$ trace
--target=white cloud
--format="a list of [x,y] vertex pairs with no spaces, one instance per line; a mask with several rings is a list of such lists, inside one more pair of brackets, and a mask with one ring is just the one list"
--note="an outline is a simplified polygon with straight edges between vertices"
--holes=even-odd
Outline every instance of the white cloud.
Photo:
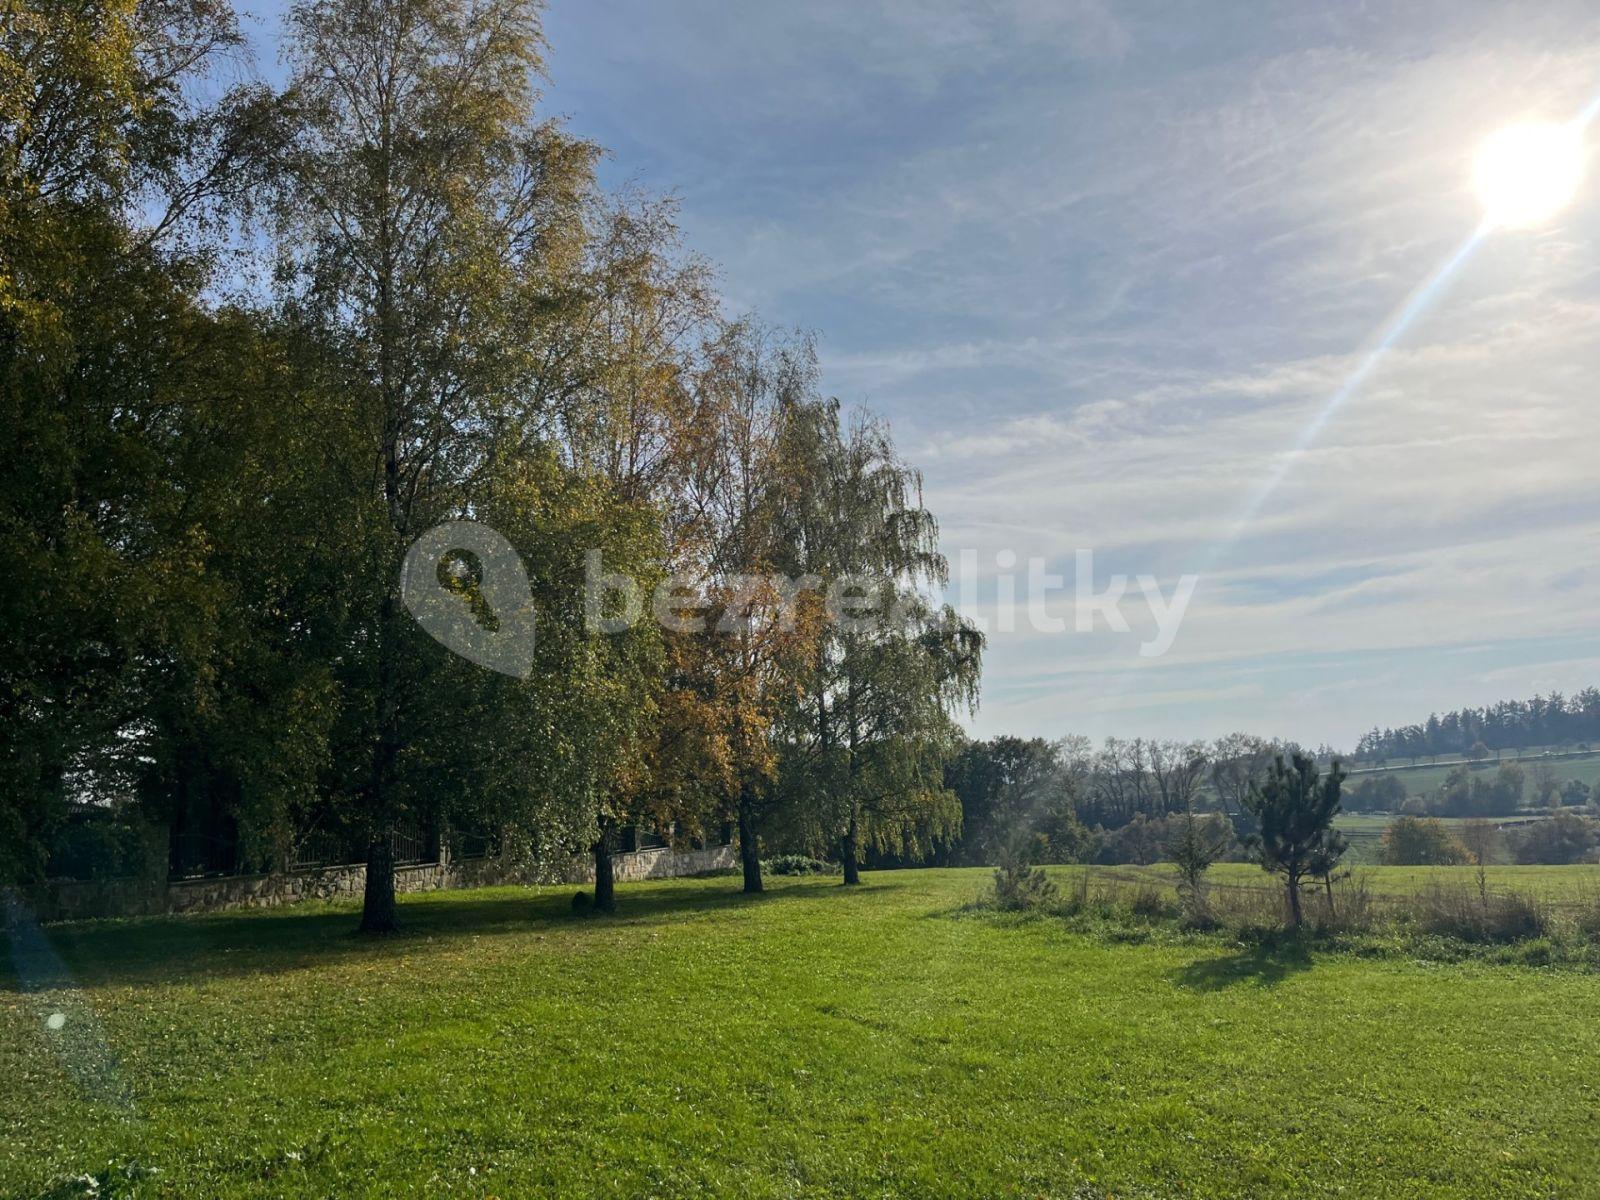
[[[1399,7],[1234,5],[1175,12],[1168,4],[926,0],[731,7],[702,0],[661,7],[630,0],[566,15],[605,63],[586,93],[683,196],[693,238],[723,263],[734,300],[822,334],[828,385],[887,414],[909,456],[921,466],[948,545],[1063,559],[1084,545],[1128,573],[1207,571],[1177,644],[1166,660],[1136,667],[1138,636],[1062,643],[1019,634],[993,642],[980,729],[1046,732],[1097,724],[1171,734],[1241,724],[1317,740],[1420,714],[1396,706],[1452,705],[1489,670],[1515,673],[1592,626],[1590,562],[1600,516],[1600,406],[1594,402],[1600,202],[1591,193],[1551,231],[1489,240],[1308,447],[1296,448],[1326,402],[1359,367],[1375,335],[1478,220],[1467,169],[1479,137],[1505,121],[1577,111],[1600,87],[1600,14],[1576,0],[1529,7],[1437,0]],[[1283,483],[1235,542],[1218,547],[1261,479],[1282,467]],[[1314,686],[1265,663],[1269,655],[1326,656]],[[557,83],[573,69],[556,41]],[[1375,682],[1363,690],[1328,661]],[[1421,653],[1404,673],[1381,664]]]

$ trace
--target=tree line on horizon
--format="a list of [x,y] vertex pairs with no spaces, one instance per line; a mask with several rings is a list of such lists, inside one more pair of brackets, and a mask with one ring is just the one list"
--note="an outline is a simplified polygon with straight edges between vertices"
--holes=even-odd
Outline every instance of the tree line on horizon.
[[1252,790],[1259,790],[1272,775],[1276,762],[1315,757],[1294,743],[1235,733],[1210,742],[1110,737],[1098,746],[1079,735],[1055,740],[1006,736],[966,743],[952,759],[945,778],[963,806],[959,837],[938,845],[931,860],[940,865],[992,865],[1008,854],[1046,863],[1087,862],[1149,864],[1166,857],[1173,837],[1195,816],[1226,832],[1229,852],[1242,857],[1243,840],[1257,829],[1250,808]]
[[1098,751],[1087,738],[1025,739],[1004,736],[967,745],[951,766],[952,784],[964,807],[960,844],[947,848],[949,865],[995,865],[994,885],[983,901],[1011,911],[1050,906],[1056,894],[1055,884],[1037,864],[1090,863],[1147,865],[1167,861],[1176,867],[1179,894],[1191,919],[1213,928],[1207,898],[1207,872],[1218,861],[1252,862],[1282,880],[1287,915],[1296,930],[1304,924],[1303,886],[1319,880],[1330,898],[1349,840],[1334,827],[1346,775],[1336,761],[1323,773],[1314,756],[1293,745],[1236,733],[1212,743],[1108,738]]
[[[724,312],[710,267],[683,246],[671,202],[597,185],[598,148],[538,111],[544,47],[538,0],[302,0],[287,13],[283,89],[253,79],[228,0],[26,0],[9,6],[0,38],[0,400],[9,468],[0,484],[0,790],[0,883],[36,880],[64,812],[85,800],[232,837],[251,869],[278,870],[314,835],[355,844],[367,866],[363,929],[394,928],[396,844],[411,831],[493,835],[501,853],[537,866],[592,853],[598,905],[608,907],[618,830],[642,823],[687,838],[736,825],[747,890],[761,889],[759,839],[769,826],[838,855],[850,883],[867,853],[921,854],[960,823],[943,768],[961,734],[953,715],[976,704],[983,637],[928,595],[947,573],[917,474],[871,415],[850,416],[822,392],[813,342]],[[484,671],[433,642],[402,607],[397,584],[408,547],[435,525],[479,521],[510,540],[526,568],[538,618],[534,660],[526,679]],[[585,614],[585,566],[593,552],[649,593],[668,581],[671,617],[599,633]],[[479,562],[461,554],[439,564],[438,581],[492,626]],[[844,624],[823,599],[830,585],[850,579],[879,603]],[[747,582],[777,576],[815,581],[796,598]]]
[[[1182,843],[1201,837],[1215,845],[1217,859],[1249,861],[1251,837],[1260,831],[1252,797],[1272,776],[1278,762],[1327,761],[1331,772],[1339,767],[1337,756],[1320,749],[1315,754],[1296,744],[1237,733],[1210,742],[1109,737],[1097,747],[1085,737],[1054,739],[1003,736],[965,743],[947,767],[947,783],[962,805],[959,836],[936,845],[927,863],[950,866],[995,865],[1007,858],[1043,863],[1151,864],[1180,857]],[[1453,765],[1435,790],[1412,795],[1395,771],[1376,771],[1341,779],[1339,802],[1343,812],[1392,814],[1412,818],[1479,818],[1494,830],[1507,817],[1531,818],[1496,844],[1512,858],[1526,863],[1582,861],[1600,841],[1591,789],[1581,781],[1563,777],[1556,764],[1507,762]],[[1560,827],[1543,828],[1556,816],[1565,818]]]
[[1477,756],[1509,749],[1570,746],[1600,743],[1600,688],[1587,687],[1568,697],[1556,691],[1529,699],[1504,701],[1478,708],[1466,708],[1429,716],[1425,722],[1394,728],[1374,728],[1360,738],[1353,757],[1355,761],[1381,763],[1393,759],[1417,759],[1450,755]]

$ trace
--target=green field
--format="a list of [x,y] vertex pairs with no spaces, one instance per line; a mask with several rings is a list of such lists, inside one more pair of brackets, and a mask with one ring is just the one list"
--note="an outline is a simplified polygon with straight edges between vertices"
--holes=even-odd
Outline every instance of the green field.
[[[1512,891],[1537,896],[1556,905],[1585,906],[1600,903],[1600,865],[1548,866],[1493,866],[1486,874],[1491,891]],[[1409,896],[1431,886],[1476,888],[1477,875],[1475,867],[1395,867],[1356,865],[1352,874],[1375,895],[1395,897]],[[1212,886],[1278,889],[1282,885],[1255,865],[1244,863],[1221,863],[1212,867],[1207,877]],[[1175,870],[1169,863],[1145,867],[1093,867],[1094,877],[1120,880],[1132,884],[1150,882],[1165,886],[1175,883]],[[1065,887],[1082,867],[1055,867],[1050,869]]]
[[[1336,818],[1333,825],[1349,839],[1349,848],[1344,857],[1344,863],[1351,865],[1375,865],[1381,861],[1380,840],[1385,829],[1396,818],[1396,814],[1384,813],[1341,813]],[[1494,818],[1495,823],[1503,829],[1543,818],[1534,814]],[[1440,817],[1441,821],[1448,826],[1457,827],[1465,823],[1466,818]]]
[[[1255,948],[1170,930],[1127,945],[1066,932],[1060,923],[961,911],[988,879],[979,870],[872,873],[858,890],[827,880],[775,880],[768,896],[746,900],[728,878],[627,886],[616,918],[574,918],[562,893],[507,889],[406,898],[404,936],[374,943],[351,937],[352,912],[319,906],[237,915],[53,927],[47,932],[75,986],[24,992],[13,977],[0,984],[0,1195],[569,1196],[1535,1197],[1600,1195],[1600,977],[1586,970]],[[1529,868],[1494,878],[1576,896],[1591,886],[1597,869]],[[1419,871],[1372,872],[1390,892],[1417,887]],[[28,957],[20,965],[33,984],[50,983],[51,960]],[[1218,880],[1260,880],[1254,868],[1228,867]],[[97,1194],[69,1178],[106,1172]]]
[[[1392,775],[1403,782],[1409,795],[1424,795],[1438,791],[1450,771],[1466,761],[1460,758],[1431,764],[1425,759],[1413,767],[1393,760],[1383,769],[1356,769],[1352,770],[1346,787],[1354,787],[1364,779],[1381,774]],[[1600,785],[1600,753],[1543,756],[1530,750],[1525,757],[1518,759],[1509,751],[1503,760],[1507,762],[1517,761],[1528,772],[1541,763],[1548,764],[1559,781],[1578,780],[1593,789]],[[1492,772],[1499,764],[1492,756],[1476,764],[1465,763],[1475,771]]]

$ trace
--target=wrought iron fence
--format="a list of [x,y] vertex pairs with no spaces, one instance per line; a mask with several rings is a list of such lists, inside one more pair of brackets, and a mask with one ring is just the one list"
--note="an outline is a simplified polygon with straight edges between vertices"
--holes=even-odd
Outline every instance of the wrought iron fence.
[[292,871],[310,870],[330,866],[355,864],[364,861],[364,853],[349,837],[328,831],[314,830],[302,836],[297,842],[288,862],[288,869]]

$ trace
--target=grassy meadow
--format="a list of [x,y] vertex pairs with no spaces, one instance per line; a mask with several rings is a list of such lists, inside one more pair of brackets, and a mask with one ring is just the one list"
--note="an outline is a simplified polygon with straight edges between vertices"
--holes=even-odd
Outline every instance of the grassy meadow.
[[[1385,830],[1399,815],[1394,813],[1341,813],[1334,819],[1334,826],[1348,839],[1349,847],[1342,860],[1347,866],[1375,865],[1381,862],[1382,854],[1381,839]],[[1492,817],[1495,824],[1503,830],[1546,818],[1542,814]],[[1458,833],[1468,819],[1459,817],[1439,817],[1438,819]],[[1502,849],[1501,858],[1506,857]]]
[[1528,771],[1541,764],[1548,765],[1557,779],[1563,782],[1576,779],[1593,789],[1600,785],[1600,752],[1551,754],[1547,757],[1541,752],[1530,750],[1521,758],[1508,751],[1499,762],[1493,756],[1474,762],[1458,757],[1431,762],[1425,758],[1414,765],[1402,760],[1393,760],[1383,768],[1356,768],[1350,772],[1349,785],[1354,786],[1364,779],[1380,775],[1392,775],[1405,785],[1408,795],[1423,795],[1438,792],[1452,768],[1465,765],[1477,772],[1493,772],[1502,762],[1516,762]]
[[[767,896],[746,900],[727,877],[625,887],[616,917],[572,917],[567,892],[508,889],[406,897],[402,936],[372,942],[352,937],[353,911],[318,905],[234,915],[52,926],[47,948],[24,938],[0,993],[0,1196],[287,1196],[343,1195],[582,1196],[1540,1197],[1600,1195],[1600,978],[1590,970],[1255,946],[1169,929],[1122,941],[1069,932],[1059,921],[971,912],[984,870],[871,873],[857,890],[828,879],[773,880]],[[1600,868],[1523,868],[1552,895],[1586,893]],[[1416,888],[1419,870],[1372,871],[1376,888]]]
[[[1492,891],[1513,891],[1538,897],[1557,906],[1584,907],[1600,905],[1600,865],[1545,866],[1499,865],[1489,868],[1485,877]],[[1434,886],[1475,888],[1478,884],[1476,867],[1398,866],[1354,865],[1350,875],[1374,895],[1399,898],[1414,895]],[[1252,863],[1218,863],[1210,869],[1207,877],[1213,887],[1281,890],[1281,883]],[[1145,867],[1134,866],[1092,867],[1091,878],[1123,881],[1133,886],[1147,882],[1169,887],[1175,884],[1176,873],[1171,864],[1163,863]],[[1056,867],[1048,869],[1065,886],[1084,868]]]

